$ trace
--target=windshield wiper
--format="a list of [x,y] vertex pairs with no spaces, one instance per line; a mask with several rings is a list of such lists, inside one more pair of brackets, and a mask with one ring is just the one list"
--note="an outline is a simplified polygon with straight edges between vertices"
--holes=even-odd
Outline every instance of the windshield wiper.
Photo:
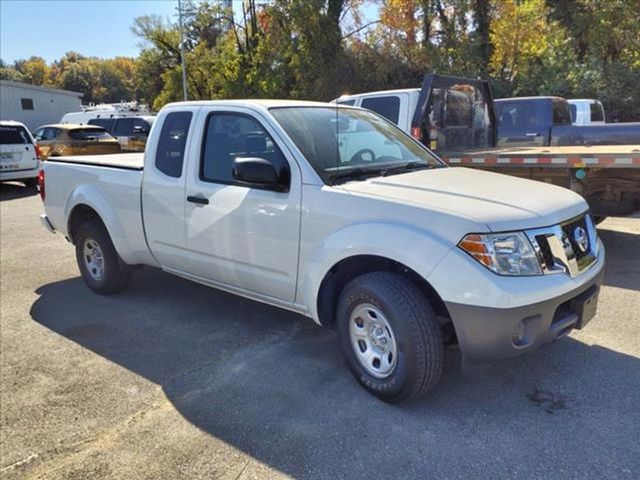
[[363,177],[368,176],[376,176],[381,175],[382,169],[378,168],[366,168],[359,167],[355,168],[345,169],[344,171],[333,174],[328,177],[333,183],[337,180],[343,180],[354,179]]
[[387,168],[381,171],[381,176],[386,176],[407,171],[423,169],[428,169],[435,168],[435,166],[422,162],[411,161],[404,164],[399,165]]

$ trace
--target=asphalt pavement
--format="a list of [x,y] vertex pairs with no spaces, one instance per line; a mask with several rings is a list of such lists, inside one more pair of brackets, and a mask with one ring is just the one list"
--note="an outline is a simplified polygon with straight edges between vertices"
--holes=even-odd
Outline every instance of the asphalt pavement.
[[38,222],[43,207],[35,191],[7,183],[0,187],[0,305],[0,386],[2,442],[0,473],[1,478],[92,479],[264,479],[273,478],[336,479],[513,478],[640,479],[640,217],[608,219],[599,226],[607,250],[608,265],[597,316],[586,328],[531,355],[463,373],[457,352],[447,352],[445,373],[438,389],[424,398],[397,406],[385,405],[359,387],[346,368],[334,335],[304,317],[194,284],[149,267],[135,272],[129,290],[114,296],[97,296],[83,284],[76,266],[73,248],[62,236],[49,234]]

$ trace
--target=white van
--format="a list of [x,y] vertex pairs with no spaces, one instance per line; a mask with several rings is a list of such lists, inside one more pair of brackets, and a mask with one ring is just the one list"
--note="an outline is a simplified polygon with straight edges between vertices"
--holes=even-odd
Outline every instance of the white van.
[[31,134],[23,123],[12,121],[0,121],[0,182],[11,181],[21,181],[28,187],[35,187],[37,183],[37,178],[40,165],[37,147]]

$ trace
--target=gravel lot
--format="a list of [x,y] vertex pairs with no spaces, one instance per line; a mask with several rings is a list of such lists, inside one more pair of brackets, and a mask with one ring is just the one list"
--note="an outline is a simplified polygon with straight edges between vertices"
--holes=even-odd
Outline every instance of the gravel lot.
[[533,355],[463,373],[456,352],[448,353],[445,374],[437,392],[410,404],[390,407],[367,394],[352,379],[340,355],[333,334],[299,316],[203,287],[147,267],[135,273],[130,289],[118,296],[102,297],[89,292],[79,277],[72,247],[59,235],[50,235],[40,224],[41,201],[34,191],[8,184],[1,186],[0,203],[1,241],[1,404],[2,448],[0,478],[103,479],[395,478],[640,478],[640,217],[606,220],[599,231],[607,247],[608,267],[597,316],[584,331],[575,333]]

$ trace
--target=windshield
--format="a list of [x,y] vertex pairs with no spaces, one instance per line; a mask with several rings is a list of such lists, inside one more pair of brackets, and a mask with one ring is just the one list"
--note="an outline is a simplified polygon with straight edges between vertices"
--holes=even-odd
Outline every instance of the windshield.
[[360,177],[394,174],[416,169],[442,167],[446,166],[426,149],[387,120],[374,113],[363,110],[348,108],[316,107],[277,107],[270,110],[272,114],[323,180],[328,184]]

